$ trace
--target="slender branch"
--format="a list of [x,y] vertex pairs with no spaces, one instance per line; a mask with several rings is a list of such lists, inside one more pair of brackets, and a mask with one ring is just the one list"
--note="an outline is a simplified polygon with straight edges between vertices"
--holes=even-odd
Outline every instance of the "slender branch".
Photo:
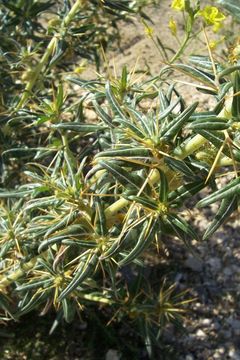
[[[19,102],[16,107],[16,111],[17,111],[22,108],[30,96],[33,88],[41,72],[46,64],[47,64],[50,57],[53,53],[57,45],[59,35],[54,35],[47,47],[47,48],[42,58],[36,67],[31,79],[30,80],[27,84],[25,88],[24,92]],[[85,0],[77,0],[70,10],[69,12],[63,20],[61,25],[60,32],[61,36],[63,36],[67,27],[73,19],[76,14],[82,6],[84,4]]]
[[171,64],[174,62],[181,56],[185,49],[187,45],[190,38],[190,34],[188,33],[187,33],[183,42],[181,45],[181,46],[177,52],[170,61],[170,65]]
[[28,262],[23,264],[20,268],[6,276],[3,276],[1,280],[0,281],[0,291],[2,291],[13,282],[18,280],[21,277],[28,271],[32,269],[35,265],[37,261],[38,257],[39,256],[36,256]]
[[57,39],[55,35],[51,40],[42,58],[36,67],[34,73],[33,71],[32,77],[26,86],[23,94],[17,106],[16,107],[16,111],[17,111],[23,107],[25,103],[31,95],[31,91],[37,80],[43,68],[47,63],[49,58],[52,54],[57,44]]
[[[122,208],[126,207],[129,203],[129,201],[123,198],[121,198],[113,204],[108,207],[105,211],[105,215],[107,218],[113,216],[119,212]],[[152,184],[156,183],[160,178],[160,176],[158,170],[155,169],[152,173],[150,177],[148,182]]]
[[173,156],[174,154],[177,158],[182,160],[188,156],[193,153],[197,150],[208,141],[202,136],[200,135],[195,135],[193,138],[187,141],[173,151]]

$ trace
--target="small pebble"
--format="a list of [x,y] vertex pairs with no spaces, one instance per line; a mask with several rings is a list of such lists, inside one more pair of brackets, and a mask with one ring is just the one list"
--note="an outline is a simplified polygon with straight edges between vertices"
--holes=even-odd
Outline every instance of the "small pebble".
[[194,271],[198,272],[202,271],[203,266],[202,262],[195,257],[194,257],[190,255],[189,255],[184,264],[187,267]]
[[205,339],[207,336],[205,332],[203,330],[199,329],[198,329],[196,333],[196,337],[198,338]]
[[232,274],[232,269],[229,267],[228,267],[223,270],[223,274],[227,277],[230,277]]
[[213,320],[206,318],[202,320],[201,323],[202,325],[207,326],[211,326],[209,325],[213,322],[211,321]]
[[211,268],[212,272],[215,273],[219,272],[222,267],[222,264],[219,258],[215,257],[211,258],[207,261],[207,263]]
[[186,354],[185,360],[194,360],[194,359],[193,355],[189,354],[187,356]]
[[111,349],[107,351],[105,358],[105,360],[118,360],[120,359],[120,355],[118,351],[116,350]]
[[236,360],[240,360],[240,356],[239,352],[237,352],[235,348],[233,348],[229,350],[228,355],[230,359]]

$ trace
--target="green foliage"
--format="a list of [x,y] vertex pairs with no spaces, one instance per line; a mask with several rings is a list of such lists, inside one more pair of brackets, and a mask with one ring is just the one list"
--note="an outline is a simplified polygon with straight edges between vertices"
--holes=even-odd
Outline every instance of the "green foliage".
[[234,18],[235,16],[238,21],[240,20],[240,5],[238,0],[218,0],[218,3],[229,11]]
[[[212,193],[197,203],[200,208],[220,201],[219,210],[203,236],[206,240],[238,209],[240,191],[239,168],[240,157],[239,92],[240,87],[239,64],[213,63],[211,56],[192,56],[190,65],[168,62],[155,79],[139,80],[124,67],[119,77],[101,77],[87,81],[71,71],[72,64],[84,53],[89,59],[98,61],[98,50],[111,39],[106,33],[106,27],[114,28],[120,19],[126,19],[138,10],[134,1],[76,1],[70,8],[70,2],[2,2],[1,15],[4,40],[1,44],[1,75],[3,82],[1,93],[0,136],[1,140],[0,241],[1,270],[0,281],[1,320],[15,319],[35,309],[44,314],[54,306],[60,317],[69,322],[83,309],[94,304],[102,309],[111,308],[109,318],[127,319],[137,325],[145,341],[150,357],[153,343],[160,337],[162,328],[167,321],[179,322],[189,300],[185,299],[185,293],[177,293],[174,285],[170,285],[161,279],[161,285],[153,286],[143,274],[147,254],[165,246],[163,239],[170,235],[176,237],[193,252],[192,240],[200,240],[201,236],[184,215],[190,201],[198,201],[193,196],[210,186]],[[197,103],[187,104],[175,85],[169,81],[173,71],[178,71],[196,81],[196,88],[214,98],[216,103],[211,110],[202,113]],[[49,10],[57,12],[56,18],[44,27],[40,20],[40,13],[48,14]],[[230,172],[231,178],[226,185],[218,188],[216,180]],[[87,112],[90,107],[96,116],[94,123],[89,123]],[[193,19],[198,9],[193,12],[188,1],[186,10]],[[69,75],[64,78],[59,74],[62,67]],[[143,102],[148,103],[148,110],[143,110]],[[21,75],[31,70],[27,79]],[[73,49],[69,60],[65,55]]]

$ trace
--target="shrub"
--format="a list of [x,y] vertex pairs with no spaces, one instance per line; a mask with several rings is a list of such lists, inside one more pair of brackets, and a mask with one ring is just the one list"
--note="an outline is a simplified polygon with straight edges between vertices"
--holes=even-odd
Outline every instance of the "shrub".
[[[1,249],[0,306],[2,310],[2,320],[15,319],[37,308],[44,314],[52,307],[69,323],[79,311],[95,303],[102,309],[109,307],[109,318],[128,319],[138,325],[151,353],[151,344],[160,336],[163,325],[170,320],[178,323],[188,301],[183,293],[177,293],[173,285],[162,279],[160,285],[153,285],[144,274],[144,267],[147,263],[146,254],[166,245],[165,239],[170,235],[177,237],[193,252],[192,239],[198,240],[201,236],[184,217],[184,209],[194,197],[208,187],[212,192],[197,203],[200,208],[220,201],[219,209],[203,236],[205,240],[238,209],[240,182],[238,166],[240,159],[239,123],[240,107],[240,69],[236,54],[234,64],[214,62],[211,56],[192,56],[189,64],[167,62],[155,79],[138,80],[124,67],[119,78],[100,78],[89,81],[71,73],[71,66],[83,52],[90,59],[98,62],[97,51],[100,45],[107,44],[105,26],[113,25],[133,12],[136,1],[76,1],[70,9],[68,1],[64,1],[64,8],[48,21],[46,37],[43,23],[37,19],[39,13],[51,11],[55,13],[58,2],[37,2],[31,1],[3,2],[1,11],[3,39],[1,46],[2,78],[1,113],[2,173],[0,237]],[[200,111],[197,102],[187,105],[175,85],[170,82],[172,71],[180,71],[196,81],[196,89],[215,98],[215,106],[209,111]],[[96,120],[89,123],[85,108],[90,108],[96,113]],[[186,9],[190,18],[194,20],[199,12],[199,7]],[[224,176],[228,179],[227,185],[219,187],[217,179]],[[174,59],[179,58],[189,39],[189,34]],[[66,81],[59,73],[62,68],[69,71]],[[148,110],[143,110],[142,103],[148,101]],[[106,17],[98,18],[100,10]],[[75,94],[77,85],[80,93]]]

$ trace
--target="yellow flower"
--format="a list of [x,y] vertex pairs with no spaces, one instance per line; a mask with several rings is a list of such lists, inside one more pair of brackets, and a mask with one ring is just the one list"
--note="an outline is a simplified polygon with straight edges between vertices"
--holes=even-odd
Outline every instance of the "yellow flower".
[[216,39],[218,40],[211,40],[209,43],[210,50],[211,49],[213,50],[216,49],[218,45],[222,43],[225,39],[225,36],[221,36],[223,37]]
[[74,73],[80,74],[84,72],[86,70],[87,66],[87,61],[85,60],[83,60],[78,66],[74,68]]
[[176,10],[180,11],[185,9],[185,0],[173,0],[172,3],[171,7]]
[[173,36],[176,36],[177,30],[177,26],[176,22],[172,17],[169,22],[169,25],[168,25],[170,29]]
[[152,29],[154,28],[147,26],[149,25],[144,24],[145,30],[145,34],[150,38],[152,38],[154,30]]
[[205,6],[205,8],[204,9],[199,11],[198,14],[199,15],[203,17],[207,24],[208,25],[213,25],[213,30],[216,32],[221,28],[223,20],[225,19],[225,15],[224,14],[220,12],[218,8],[213,6]]
[[214,41],[210,41],[209,43],[209,47],[212,49],[215,49],[217,46],[218,42],[213,40]]
[[222,23],[218,22],[214,24],[213,29],[214,32],[218,32],[222,27]]

